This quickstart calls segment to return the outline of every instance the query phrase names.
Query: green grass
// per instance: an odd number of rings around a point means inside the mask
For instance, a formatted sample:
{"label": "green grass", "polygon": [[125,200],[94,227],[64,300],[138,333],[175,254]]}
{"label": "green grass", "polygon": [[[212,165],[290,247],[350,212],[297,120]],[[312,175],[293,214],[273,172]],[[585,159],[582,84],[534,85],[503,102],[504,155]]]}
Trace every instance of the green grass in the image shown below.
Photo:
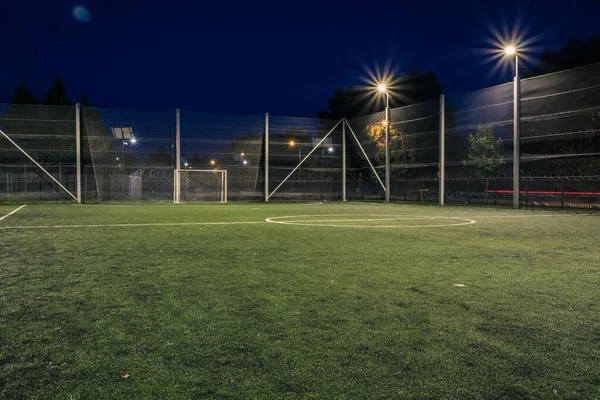
{"label": "green grass", "polygon": [[[69,225],[252,222],[257,224],[215,225],[174,225],[17,229],[0,230],[0,399],[186,399],[190,398],[325,399],[595,399],[600,397],[600,250],[600,216],[537,211],[431,206],[334,203],[319,205],[258,204],[121,206],[117,205],[30,205],[0,222],[0,227]],[[439,219],[385,221],[393,228],[301,226],[264,223],[265,218],[311,214],[379,214],[413,217],[450,217],[475,219],[475,225],[423,228],[402,226],[452,221]],[[1,217],[17,206],[0,206]],[[349,219],[333,215],[317,219]]]}

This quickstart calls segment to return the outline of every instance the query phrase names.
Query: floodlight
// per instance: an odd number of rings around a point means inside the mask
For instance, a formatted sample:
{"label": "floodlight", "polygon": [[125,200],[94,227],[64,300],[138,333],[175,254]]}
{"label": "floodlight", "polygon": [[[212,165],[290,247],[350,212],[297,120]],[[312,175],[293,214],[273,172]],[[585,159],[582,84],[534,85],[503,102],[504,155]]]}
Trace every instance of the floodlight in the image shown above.
{"label": "floodlight", "polygon": [[243,162],[244,165],[247,165],[248,163],[247,159],[246,161],[245,159]]}
{"label": "floodlight", "polygon": [[242,151],[240,154],[241,157],[244,157],[245,155],[244,151],[243,153]]}
{"label": "floodlight", "polygon": [[507,46],[504,50],[505,54],[511,56],[515,54],[516,53],[516,49],[515,47],[511,45],[512,46]]}
{"label": "floodlight", "polygon": [[113,127],[111,128],[113,135],[114,138],[120,140],[126,140],[131,139],[135,136],[133,136],[133,131],[132,127]]}
{"label": "floodlight", "polygon": [[188,165],[187,161],[186,163],[185,161],[184,166],[187,167]]}
{"label": "floodlight", "polygon": [[329,153],[331,153],[335,150],[334,149],[333,147],[329,147],[328,149]]}
{"label": "floodlight", "polygon": [[216,162],[215,160],[210,160],[210,165],[213,166],[217,163]]}
{"label": "floodlight", "polygon": [[293,146],[294,148],[296,144],[294,140],[290,140],[288,143],[289,147],[293,148]]}
{"label": "floodlight", "polygon": [[378,85],[377,88],[378,91],[383,93],[387,91],[387,88],[385,84],[382,83]]}
{"label": "floodlight", "polygon": [[133,136],[130,141],[132,144],[135,144],[137,141]]}

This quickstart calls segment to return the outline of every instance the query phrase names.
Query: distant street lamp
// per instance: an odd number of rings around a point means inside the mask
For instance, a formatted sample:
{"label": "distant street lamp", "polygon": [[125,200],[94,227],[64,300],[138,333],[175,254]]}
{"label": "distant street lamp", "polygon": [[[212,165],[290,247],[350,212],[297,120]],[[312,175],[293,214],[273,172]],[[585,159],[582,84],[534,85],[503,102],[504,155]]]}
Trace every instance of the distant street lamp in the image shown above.
{"label": "distant street lamp", "polygon": [[[301,182],[302,178],[302,168],[301,164],[302,158],[301,146],[298,144],[298,151],[299,159],[298,157],[299,163],[299,179]],[[292,139],[291,138],[288,142],[288,147],[291,149],[295,148],[297,143]]]}
{"label": "distant street lamp", "polygon": [[381,93],[385,93],[386,97],[385,124],[385,190],[385,202],[389,204],[390,198],[390,194],[391,190],[390,183],[390,129],[391,122],[390,118],[389,97],[389,92],[385,84],[382,83],[377,86],[377,90]]}

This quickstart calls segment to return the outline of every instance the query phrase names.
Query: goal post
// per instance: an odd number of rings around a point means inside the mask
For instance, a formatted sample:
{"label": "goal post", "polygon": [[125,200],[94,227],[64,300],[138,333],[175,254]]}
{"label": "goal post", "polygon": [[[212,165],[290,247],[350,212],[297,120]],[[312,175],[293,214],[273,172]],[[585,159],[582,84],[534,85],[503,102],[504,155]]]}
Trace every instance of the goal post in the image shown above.
{"label": "goal post", "polygon": [[175,177],[174,182],[175,198],[173,203],[208,202],[214,202],[227,203],[227,170],[211,170],[189,169],[174,170]]}

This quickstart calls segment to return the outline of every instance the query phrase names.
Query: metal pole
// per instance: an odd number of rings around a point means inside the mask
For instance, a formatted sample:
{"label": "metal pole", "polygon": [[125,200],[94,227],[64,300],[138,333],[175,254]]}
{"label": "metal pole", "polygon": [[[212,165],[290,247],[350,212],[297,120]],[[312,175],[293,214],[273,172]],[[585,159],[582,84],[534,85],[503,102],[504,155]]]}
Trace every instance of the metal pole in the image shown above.
{"label": "metal pole", "polygon": [[514,105],[513,138],[513,207],[517,210],[519,207],[519,201],[520,157],[520,82],[518,64],[518,56],[516,56],[514,86]]}
{"label": "metal pole", "polygon": [[82,180],[81,157],[81,129],[80,122],[81,124],[80,115],[81,110],[79,102],[76,105],[76,190],[77,204],[82,202]]}
{"label": "metal pole", "polygon": [[180,171],[179,173],[181,160],[180,145],[180,136],[181,132],[180,121],[180,110],[178,107],[176,110],[176,171],[174,185],[174,202],[179,204],[180,200]]}
{"label": "metal pole", "polygon": [[342,128],[342,176],[342,199],[343,201],[347,201],[346,183],[346,129],[345,131],[346,125],[347,124],[343,123]]}
{"label": "metal pole", "polygon": [[439,202],[440,206],[444,206],[445,188],[445,125],[445,97],[442,93],[440,96],[440,124],[439,159]]}
{"label": "metal pole", "polygon": [[269,113],[265,113],[265,146],[264,153],[265,151],[264,172],[264,184],[265,192],[264,194],[265,198],[265,202],[268,202],[269,198]]}
{"label": "metal pole", "polygon": [[385,142],[385,202],[388,203],[390,202],[390,194],[391,190],[390,183],[390,124],[391,126],[389,103],[389,92],[386,91],[386,104],[385,119],[386,123]]}

